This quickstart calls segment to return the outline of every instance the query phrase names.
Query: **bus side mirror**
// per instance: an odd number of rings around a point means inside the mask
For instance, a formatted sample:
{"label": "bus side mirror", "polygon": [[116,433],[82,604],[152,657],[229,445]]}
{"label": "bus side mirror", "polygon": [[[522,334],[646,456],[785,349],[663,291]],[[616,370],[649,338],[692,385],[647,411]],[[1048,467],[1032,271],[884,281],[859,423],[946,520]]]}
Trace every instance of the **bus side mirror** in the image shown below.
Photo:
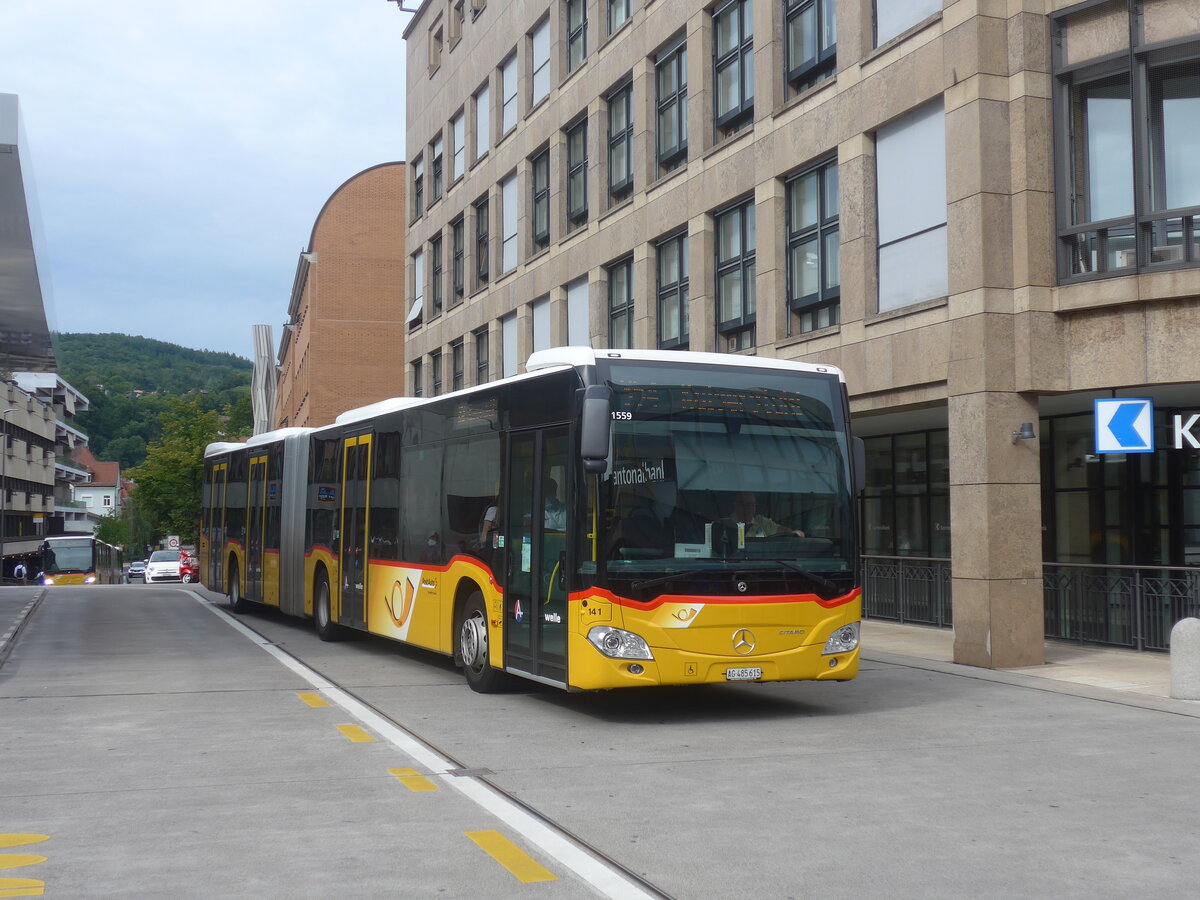
{"label": "bus side mirror", "polygon": [[582,406],[581,425],[581,455],[586,473],[602,473],[607,469],[610,440],[611,418],[611,391],[604,385],[590,385],[585,390]]}
{"label": "bus side mirror", "polygon": [[856,496],[861,494],[866,486],[866,460],[865,441],[861,438],[851,437],[853,458],[852,472],[853,476],[853,489]]}

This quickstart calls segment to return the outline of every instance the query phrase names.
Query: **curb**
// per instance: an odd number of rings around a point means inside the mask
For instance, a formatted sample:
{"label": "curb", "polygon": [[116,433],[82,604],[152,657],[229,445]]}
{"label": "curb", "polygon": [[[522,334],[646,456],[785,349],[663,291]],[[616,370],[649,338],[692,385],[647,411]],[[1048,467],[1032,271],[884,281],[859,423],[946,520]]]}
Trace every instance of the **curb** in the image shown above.
{"label": "curb", "polygon": [[0,668],[2,668],[15,645],[28,620],[47,592],[46,588],[41,588],[18,615],[16,622],[4,635],[0,636]]}

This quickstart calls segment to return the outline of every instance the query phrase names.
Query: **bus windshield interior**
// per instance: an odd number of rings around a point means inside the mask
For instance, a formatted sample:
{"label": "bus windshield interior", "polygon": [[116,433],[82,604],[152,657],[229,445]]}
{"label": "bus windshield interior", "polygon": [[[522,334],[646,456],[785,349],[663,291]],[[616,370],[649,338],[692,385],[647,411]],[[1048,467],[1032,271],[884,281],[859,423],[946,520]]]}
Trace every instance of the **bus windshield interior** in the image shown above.
{"label": "bus windshield interior", "polygon": [[92,543],[90,539],[82,539],[75,541],[55,541],[52,545],[48,543],[43,551],[43,569],[46,574],[80,573],[90,571],[93,567]]}
{"label": "bus windshield interior", "polygon": [[839,382],[831,375],[741,370],[716,373],[722,383],[701,387],[671,383],[698,373],[669,367],[631,366],[608,381],[613,391],[612,453],[608,470],[601,478],[601,508],[590,556],[596,577],[620,593],[646,600],[665,592],[733,594],[813,592],[829,597],[851,586],[854,576],[855,544],[844,411]]}

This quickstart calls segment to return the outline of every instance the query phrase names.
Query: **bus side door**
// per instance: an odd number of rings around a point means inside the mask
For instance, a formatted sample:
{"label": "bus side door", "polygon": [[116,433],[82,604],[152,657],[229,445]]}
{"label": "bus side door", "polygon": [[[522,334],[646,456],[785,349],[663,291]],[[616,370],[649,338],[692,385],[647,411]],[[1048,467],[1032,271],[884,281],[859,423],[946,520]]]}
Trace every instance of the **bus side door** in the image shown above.
{"label": "bus side door", "polygon": [[245,594],[248,599],[261,602],[263,598],[263,579],[267,464],[268,456],[251,457],[249,464],[249,488],[247,518],[246,561],[246,583]]}
{"label": "bus side door", "polygon": [[364,599],[366,595],[368,575],[368,544],[367,540],[370,464],[372,435],[366,434],[343,440],[342,500],[339,557],[340,589],[334,619],[340,624],[362,628],[366,626]]}
{"label": "bus side door", "polygon": [[505,552],[505,665],[556,684],[566,684],[566,634],[565,555],[567,547],[566,532],[572,519],[561,509],[568,487],[568,427],[560,426],[510,434],[504,508]]}
{"label": "bus side door", "polygon": [[228,463],[223,462],[213,466],[211,476],[211,492],[209,516],[208,569],[205,585],[213,590],[219,591],[223,589],[224,581],[224,560],[227,549],[225,545],[226,491],[228,476]]}

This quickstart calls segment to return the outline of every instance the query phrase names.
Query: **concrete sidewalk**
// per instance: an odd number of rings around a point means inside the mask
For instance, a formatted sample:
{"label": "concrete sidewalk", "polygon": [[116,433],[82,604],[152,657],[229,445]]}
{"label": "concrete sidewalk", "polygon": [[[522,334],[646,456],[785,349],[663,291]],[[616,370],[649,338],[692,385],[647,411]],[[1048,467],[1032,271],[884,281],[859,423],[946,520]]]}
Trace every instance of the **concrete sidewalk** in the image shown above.
{"label": "concrete sidewalk", "polygon": [[[1176,711],[1195,710],[1192,714],[1200,716],[1200,701],[1174,700],[1170,698],[1170,656],[1166,653],[1100,648],[1048,640],[1045,644],[1045,665],[993,671],[953,663],[953,630],[867,619],[863,624],[863,657],[888,661],[889,656],[923,660],[933,669],[974,677],[981,677],[1095,697],[1091,689],[1123,693],[1128,699],[1165,700]],[[1156,701],[1144,704],[1163,709]]]}

